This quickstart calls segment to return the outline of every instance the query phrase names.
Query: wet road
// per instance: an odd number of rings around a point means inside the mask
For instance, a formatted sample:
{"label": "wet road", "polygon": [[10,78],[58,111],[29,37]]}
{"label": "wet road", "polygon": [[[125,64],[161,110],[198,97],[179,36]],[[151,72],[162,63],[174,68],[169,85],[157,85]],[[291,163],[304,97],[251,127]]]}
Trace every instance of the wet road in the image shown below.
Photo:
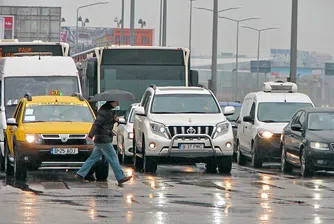
{"label": "wet road", "polygon": [[298,173],[291,175],[283,175],[279,173],[279,166],[268,166],[262,169],[254,169],[233,164],[232,174],[227,176],[209,174],[205,173],[204,166],[159,166],[157,174],[153,176],[148,174],[136,173],[130,168],[124,167],[126,173],[135,175],[134,179],[129,182],[122,188],[116,186],[115,178],[111,175],[108,182],[100,182],[80,183],[72,179],[74,172],[56,171],[46,171],[30,172],[26,182],[13,181],[1,174],[0,197],[0,223],[35,223],[130,223],[147,224],[184,223],[304,223],[334,223],[334,193],[334,174],[318,173],[315,177],[307,179],[301,178]]}

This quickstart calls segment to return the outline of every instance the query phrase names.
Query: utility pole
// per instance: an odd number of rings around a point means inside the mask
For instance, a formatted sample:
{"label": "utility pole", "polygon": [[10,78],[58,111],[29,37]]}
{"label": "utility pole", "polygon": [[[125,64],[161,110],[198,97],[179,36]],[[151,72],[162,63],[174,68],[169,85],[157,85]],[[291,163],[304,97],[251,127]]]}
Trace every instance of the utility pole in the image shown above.
{"label": "utility pole", "polygon": [[194,0],[189,0],[190,2],[190,17],[189,32],[189,49],[191,53],[192,36],[192,15],[193,5],[193,1],[196,1]]}
{"label": "utility pole", "polygon": [[211,78],[211,89],[214,95],[215,94],[216,96],[217,92],[217,58],[218,32],[218,0],[213,0],[213,26],[212,45],[212,53]]}
{"label": "utility pole", "polygon": [[291,37],[290,56],[290,82],[296,83],[297,63],[297,40],[298,16],[298,0],[292,0],[292,9],[291,28]]}
{"label": "utility pole", "polygon": [[159,32],[159,46],[162,46],[162,23],[163,7],[163,0],[160,0],[160,17]]}
{"label": "utility pole", "polygon": [[130,44],[132,47],[135,43],[134,32],[135,16],[135,0],[131,0],[130,13]]}
{"label": "utility pole", "polygon": [[121,18],[122,16],[121,20],[122,18],[121,25],[121,39],[120,41],[121,45],[124,44],[124,0],[122,0],[122,11],[121,15],[122,13]]}
{"label": "utility pole", "polygon": [[166,46],[166,42],[167,30],[167,0],[163,0],[163,31],[162,42],[162,46]]}

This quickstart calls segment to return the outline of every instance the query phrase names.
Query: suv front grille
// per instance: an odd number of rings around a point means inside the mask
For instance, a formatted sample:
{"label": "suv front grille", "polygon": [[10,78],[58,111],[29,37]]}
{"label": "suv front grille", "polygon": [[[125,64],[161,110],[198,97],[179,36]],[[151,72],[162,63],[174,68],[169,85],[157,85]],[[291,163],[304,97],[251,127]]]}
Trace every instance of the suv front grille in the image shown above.
{"label": "suv front grille", "polygon": [[210,136],[212,136],[213,130],[214,130],[214,126],[169,126],[168,129],[169,132],[171,137],[175,136],[177,134],[206,134]]}
{"label": "suv front grille", "polygon": [[[86,145],[86,134],[71,134],[67,135],[51,134],[43,134],[41,135],[42,139],[42,145]],[[65,139],[61,139],[64,138],[65,136]]]}

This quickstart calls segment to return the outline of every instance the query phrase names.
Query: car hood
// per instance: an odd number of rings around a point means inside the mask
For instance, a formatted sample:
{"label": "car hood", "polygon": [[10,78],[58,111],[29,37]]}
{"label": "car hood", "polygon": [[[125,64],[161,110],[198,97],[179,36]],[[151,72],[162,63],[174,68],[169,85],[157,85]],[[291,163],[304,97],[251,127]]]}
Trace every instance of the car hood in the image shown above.
{"label": "car hood", "polygon": [[284,128],[288,123],[268,123],[260,122],[260,128],[263,129],[264,129],[271,132],[275,134],[280,134],[282,133]]}
{"label": "car hood", "polygon": [[81,122],[44,122],[42,123],[27,123],[23,124],[26,133],[35,134],[88,134],[90,130],[93,123]]}
{"label": "car hood", "polygon": [[168,126],[169,125],[200,125],[215,125],[226,120],[225,116],[222,114],[156,114],[152,115],[153,121],[161,123]]}
{"label": "car hood", "polygon": [[334,143],[334,130],[330,130],[316,131],[312,131],[308,130],[307,132],[306,130],[306,137],[311,141],[323,142],[330,143]]}

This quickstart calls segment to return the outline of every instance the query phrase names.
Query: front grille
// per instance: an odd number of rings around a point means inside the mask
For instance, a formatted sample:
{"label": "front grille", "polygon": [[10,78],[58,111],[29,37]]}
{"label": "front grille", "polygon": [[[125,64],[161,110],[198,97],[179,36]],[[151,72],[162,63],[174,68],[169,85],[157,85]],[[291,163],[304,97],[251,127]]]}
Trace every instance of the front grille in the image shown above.
{"label": "front grille", "polygon": [[86,145],[86,134],[43,134],[41,135],[42,141],[41,145]]}
{"label": "front grille", "polygon": [[45,145],[84,145],[86,144],[86,140],[84,139],[69,139],[65,142],[63,142],[59,139],[43,139],[42,144]]}
{"label": "front grille", "polygon": [[214,130],[214,126],[170,126],[169,125],[168,130],[171,136],[172,137],[178,134],[206,134],[210,136],[212,136],[213,130]]}

